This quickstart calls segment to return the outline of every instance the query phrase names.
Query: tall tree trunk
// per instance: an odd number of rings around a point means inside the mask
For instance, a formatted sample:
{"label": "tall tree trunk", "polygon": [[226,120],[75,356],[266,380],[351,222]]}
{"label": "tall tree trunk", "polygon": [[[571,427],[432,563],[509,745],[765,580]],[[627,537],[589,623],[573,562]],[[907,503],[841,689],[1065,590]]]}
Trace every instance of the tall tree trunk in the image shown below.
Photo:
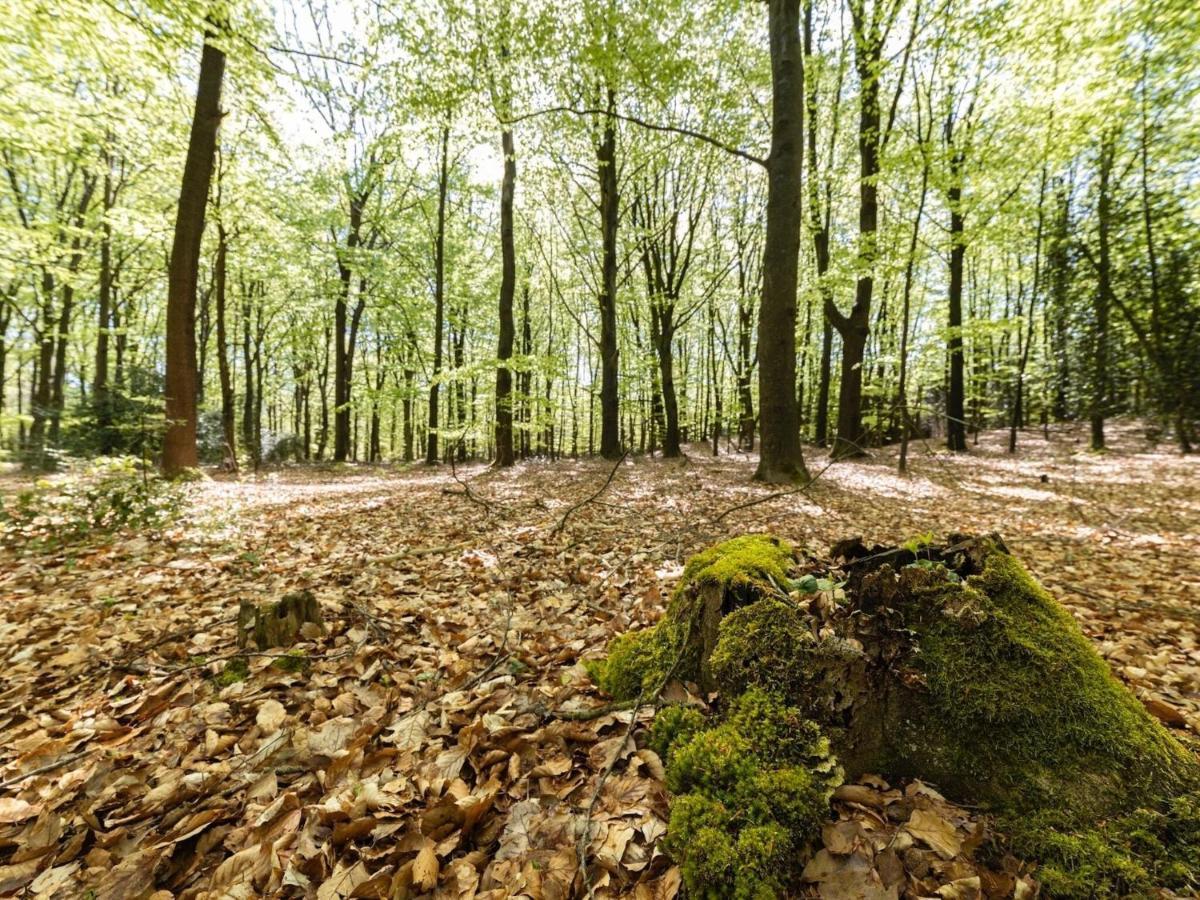
{"label": "tall tree trunk", "polygon": [[166,365],[165,384],[167,428],[163,444],[163,471],[170,477],[198,464],[196,442],[197,422],[196,401],[195,310],[199,260],[208,195],[221,116],[220,103],[225,61],[225,54],[208,40],[215,35],[215,27],[210,22],[203,47],[194,113],[183,175],[169,270],[166,335]]}
{"label": "tall tree trunk", "polygon": [[1014,389],[1014,397],[1011,407],[1010,430],[1008,448],[1009,454],[1015,454],[1017,448],[1018,430],[1024,425],[1025,409],[1025,375],[1034,339],[1037,303],[1041,287],[1041,266],[1044,225],[1044,206],[1047,181],[1047,172],[1043,166],[1039,190],[1035,244],[1034,270],[1024,340],[1018,330],[1019,357]]}
{"label": "tall tree trunk", "polygon": [[516,274],[513,208],[516,174],[515,154],[512,128],[504,128],[501,141],[504,158],[504,170],[501,195],[501,241],[502,267],[499,303],[498,363],[496,381],[496,397],[495,460],[497,466],[506,467],[514,465],[512,375],[511,361],[515,335],[513,308]]}
{"label": "tall tree trunk", "polygon": [[[334,386],[335,401],[334,420],[334,460],[339,462],[347,460],[350,449],[352,371],[354,350],[353,339],[349,336],[348,307],[353,279],[354,254],[361,244],[361,231],[364,209],[371,186],[371,174],[367,173],[363,184],[351,192],[349,200],[349,224],[345,252],[338,255],[340,287],[335,307],[335,363]],[[364,299],[360,296],[358,300],[360,307]]]}
{"label": "tall tree trunk", "polygon": [[103,455],[111,454],[116,448],[116,435],[113,430],[113,412],[109,381],[109,340],[114,276],[112,258],[112,225],[109,215],[115,203],[115,189],[112,173],[112,157],[106,149],[105,156],[105,171],[102,191],[103,213],[101,224],[100,263],[98,290],[98,309],[92,402],[97,425],[99,450]]}
{"label": "tall tree trunk", "polygon": [[218,222],[218,243],[214,276],[216,297],[216,329],[217,355],[220,384],[222,433],[224,446],[223,451],[224,465],[232,471],[237,472],[237,455],[235,397],[233,380],[228,353],[227,314],[227,264],[228,242],[226,230],[222,222]]}
{"label": "tall tree trunk", "polygon": [[438,206],[435,242],[435,317],[433,364],[428,405],[426,464],[431,465],[438,463],[439,393],[444,341],[445,316],[444,256],[446,205],[448,186],[448,152],[450,128],[448,124],[443,127],[438,189]]}
{"label": "tall tree trunk", "polygon": [[256,377],[257,371],[252,350],[252,307],[254,288],[253,283],[248,287],[243,284],[242,326],[243,372],[246,386],[243,404],[242,424],[243,440],[256,470],[260,462],[259,449],[259,436],[255,429],[256,389]]}
{"label": "tall tree trunk", "polygon": [[74,215],[73,224],[77,231],[71,241],[71,251],[67,265],[68,278],[62,285],[62,302],[57,324],[57,336],[55,347],[51,402],[52,406],[49,437],[52,444],[59,444],[61,421],[65,406],[64,392],[70,325],[74,309],[74,278],[83,259],[83,239],[80,233],[98,180],[95,175],[84,175],[82,193]]}
{"label": "tall tree trunk", "polygon": [[673,317],[675,298],[668,298],[657,312],[652,310],[652,323],[658,323],[652,327],[652,339],[655,346],[660,379],[664,425],[662,436],[662,454],[664,458],[677,458],[682,456],[679,408],[675,386],[673,347],[675,325]]}
{"label": "tall tree trunk", "polygon": [[[911,296],[921,221],[927,199],[930,168],[928,149],[923,150],[923,163],[920,194],[917,211],[913,221],[906,262],[903,286],[897,398],[901,433],[901,440],[898,463],[898,474],[906,474],[909,441],[912,428],[912,418],[909,412],[907,394],[907,375]],[[923,140],[928,141],[928,134]]]}
{"label": "tall tree trunk", "polygon": [[963,282],[965,251],[964,234],[964,213],[962,205],[962,173],[963,157],[961,149],[952,147],[950,166],[950,183],[947,193],[947,202],[950,212],[950,261],[949,265],[948,318],[949,386],[947,396],[947,445],[950,450],[960,452],[967,450],[965,410],[965,364],[963,348]]}
{"label": "tall tree trunk", "polygon": [[[828,314],[828,307],[833,304],[832,290],[826,277],[830,261],[829,238],[830,213],[828,191],[824,208],[821,202],[821,189],[818,179],[818,80],[810,76],[806,82],[806,114],[808,118],[807,145],[809,172],[808,180],[810,229],[812,233],[818,285],[822,304],[822,338],[814,428],[814,436],[817,446],[827,446],[829,433],[829,398],[831,392],[833,324]],[[813,4],[811,0],[804,5],[804,45],[806,58],[812,59],[813,47]],[[837,118],[835,114],[832,142],[836,140],[836,128]],[[834,103],[838,102],[841,97],[834,97]]]}
{"label": "tall tree trunk", "polygon": [[601,140],[596,149],[599,181],[602,242],[602,265],[599,301],[601,324],[600,350],[601,362],[601,455],[607,459],[616,459],[622,454],[620,432],[619,407],[617,311],[617,239],[619,203],[616,164],[615,91],[610,87],[607,91],[607,110]]}
{"label": "tall tree trunk", "polygon": [[842,338],[842,356],[837,431],[831,456],[836,459],[863,455],[866,451],[866,437],[862,423],[863,366],[868,335],[874,283],[874,266],[877,255],[876,237],[878,212],[877,185],[881,136],[881,114],[879,94],[879,75],[882,58],[883,41],[877,22],[866,20],[861,3],[851,4],[854,21],[855,65],[860,79],[858,146],[860,160],[858,276],[854,304],[848,316],[842,316],[829,296],[825,302],[825,312]]}
{"label": "tall tree trunk", "polygon": [[796,401],[796,361],[795,344],[798,261],[801,221],[801,167],[803,151],[803,52],[799,30],[799,0],[768,0],[768,26],[772,75],[772,133],[768,169],[767,221],[764,242],[763,283],[758,340],[761,441],[760,460],[754,478],[772,483],[785,483],[807,478],[799,437],[799,422]]}
{"label": "tall tree trunk", "polygon": [[1112,214],[1111,177],[1115,152],[1115,141],[1110,133],[1102,138],[1098,168],[1098,186],[1097,217],[1099,246],[1097,263],[1098,273],[1098,289],[1096,298],[1093,353],[1093,380],[1089,414],[1091,430],[1091,449],[1101,451],[1105,446],[1105,423],[1109,401],[1108,340],[1110,299],[1112,295],[1110,233]]}

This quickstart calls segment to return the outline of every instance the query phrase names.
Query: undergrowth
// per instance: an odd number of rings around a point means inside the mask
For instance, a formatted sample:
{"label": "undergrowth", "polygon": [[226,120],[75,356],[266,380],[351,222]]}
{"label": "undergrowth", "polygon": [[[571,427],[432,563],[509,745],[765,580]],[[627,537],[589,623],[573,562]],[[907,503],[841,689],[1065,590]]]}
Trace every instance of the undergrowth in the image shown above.
{"label": "undergrowth", "polygon": [[51,549],[80,543],[126,529],[153,531],[171,523],[181,511],[184,501],[183,488],[176,483],[164,479],[144,462],[134,457],[104,457],[77,467],[54,479],[40,479],[30,488],[8,495],[0,495],[0,541],[4,546],[28,549]]}

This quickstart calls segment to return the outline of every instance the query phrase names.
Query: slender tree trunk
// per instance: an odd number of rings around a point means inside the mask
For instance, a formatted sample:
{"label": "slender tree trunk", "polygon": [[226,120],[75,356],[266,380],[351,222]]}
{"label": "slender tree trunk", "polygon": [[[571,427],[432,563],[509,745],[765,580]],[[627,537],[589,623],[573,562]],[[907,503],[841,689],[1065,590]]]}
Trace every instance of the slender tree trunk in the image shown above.
{"label": "slender tree trunk", "polygon": [[864,455],[866,451],[866,437],[862,423],[863,370],[873,295],[878,213],[877,184],[881,135],[881,114],[879,94],[879,77],[883,42],[875,22],[866,23],[861,6],[851,5],[855,17],[855,62],[860,81],[858,147],[860,160],[858,277],[854,305],[849,316],[842,316],[830,298],[826,298],[825,311],[842,338],[842,356],[837,431],[831,456],[837,459]]}
{"label": "slender tree trunk", "polygon": [[197,420],[196,404],[195,309],[199,260],[208,195],[221,116],[220,103],[225,61],[224,53],[208,41],[215,30],[211,23],[203,46],[195,106],[177,213],[173,246],[169,270],[166,335],[166,367],[165,384],[167,428],[163,445],[163,471],[170,477],[198,464],[196,444]]}
{"label": "slender tree trunk", "polygon": [[607,111],[601,141],[597,146],[602,242],[602,265],[599,301],[601,324],[600,350],[601,362],[601,455],[607,459],[617,459],[621,454],[620,420],[618,372],[617,297],[617,237],[619,205],[616,158],[615,92],[610,87],[607,92]]}
{"label": "slender tree trunk", "polygon": [[1043,167],[1039,191],[1035,245],[1034,271],[1024,338],[1023,343],[1018,330],[1019,356],[1011,413],[1008,452],[1015,455],[1017,447],[1018,431],[1024,424],[1025,408],[1024,385],[1027,366],[1034,338],[1037,302],[1041,287],[1041,264],[1044,224],[1044,206],[1047,178],[1045,167]]}
{"label": "slender tree trunk", "polygon": [[949,386],[947,396],[947,445],[950,450],[959,452],[967,450],[965,411],[965,362],[963,348],[963,280],[965,252],[961,173],[963,161],[961,151],[955,148],[951,154],[950,172],[951,182],[946,196],[950,212],[950,241],[951,245],[949,275],[948,316]]}
{"label": "slender tree trunk", "polygon": [[513,308],[516,274],[513,208],[516,174],[516,165],[512,128],[506,128],[502,133],[501,145],[504,156],[504,170],[501,194],[501,243],[502,265],[499,306],[498,366],[496,380],[496,397],[495,460],[497,466],[508,467],[514,465],[512,375],[511,361],[515,335]]}
{"label": "slender tree trunk", "polygon": [[426,464],[431,465],[438,463],[439,393],[444,341],[445,315],[444,254],[445,238],[446,203],[448,188],[448,167],[449,125],[445,125],[442,132],[441,161],[439,170],[437,228],[435,239],[435,315],[433,364],[428,405]]}
{"label": "slender tree trunk", "polygon": [[223,223],[218,222],[218,244],[214,276],[216,284],[216,329],[217,351],[221,398],[221,418],[224,447],[223,454],[225,466],[235,473],[238,469],[237,458],[235,395],[232,372],[228,355],[227,312],[227,269],[228,237]]}
{"label": "slender tree trunk", "polygon": [[64,392],[70,325],[74,309],[74,277],[77,273],[83,257],[83,240],[78,231],[82,229],[98,179],[92,175],[85,175],[82,194],[75,212],[73,223],[77,231],[71,242],[71,251],[67,266],[68,279],[62,285],[62,304],[57,323],[52,384],[50,427],[49,437],[52,444],[59,444],[61,421],[65,406]]}
{"label": "slender tree trunk", "polygon": [[1092,390],[1089,415],[1091,431],[1091,448],[1098,451],[1105,448],[1105,423],[1109,402],[1108,340],[1110,299],[1112,294],[1110,234],[1112,215],[1111,180],[1115,149],[1113,137],[1107,133],[1102,140],[1098,168],[1098,191],[1097,214],[1099,244],[1098,261],[1098,286],[1095,311]]}
{"label": "slender tree trunk", "polygon": [[92,401],[96,419],[100,452],[105,455],[110,454],[116,449],[116,435],[113,430],[113,412],[109,381],[109,342],[114,274],[112,260],[112,227],[109,215],[115,203],[115,189],[113,181],[111,156],[105,152],[105,171],[102,191],[103,215],[101,226],[97,330]]}
{"label": "slender tree trunk", "polygon": [[906,474],[908,450],[912,421],[908,406],[907,391],[907,379],[911,294],[921,222],[927,198],[930,169],[928,153],[924,152],[921,187],[917,211],[913,222],[905,268],[903,288],[897,400],[900,421],[901,439],[898,466],[898,474]]}
{"label": "slender tree trunk", "polygon": [[652,336],[655,346],[661,384],[664,422],[662,452],[663,458],[677,458],[682,456],[679,407],[675,388],[673,346],[675,327],[673,316],[675,300],[671,298],[665,302],[657,313],[652,311],[652,317],[657,319],[657,325]]}
{"label": "slender tree trunk", "polygon": [[335,400],[334,421],[334,461],[346,461],[350,449],[352,371],[354,346],[348,335],[349,299],[352,290],[354,254],[361,244],[361,230],[363,213],[370,185],[369,173],[365,184],[351,193],[349,204],[349,225],[345,253],[338,256],[340,288],[335,307],[335,364],[334,387]]}

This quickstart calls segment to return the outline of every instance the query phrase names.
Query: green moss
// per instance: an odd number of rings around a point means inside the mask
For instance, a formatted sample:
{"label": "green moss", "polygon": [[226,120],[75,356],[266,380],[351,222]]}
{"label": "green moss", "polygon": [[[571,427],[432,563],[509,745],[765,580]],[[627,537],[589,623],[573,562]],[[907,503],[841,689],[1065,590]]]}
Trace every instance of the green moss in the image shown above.
{"label": "green moss", "polygon": [[774,898],[799,876],[803,848],[815,837],[827,812],[830,793],[841,775],[819,730],[796,710],[761,690],[751,689],[731,705],[721,722],[672,747],[667,772],[667,786],[674,795],[665,848],[679,863],[690,896],[709,898]]}
{"label": "green moss", "polygon": [[670,762],[673,748],[687,741],[704,727],[705,718],[696,708],[679,704],[671,704],[659,710],[652,724],[648,745],[666,764]]}
{"label": "green moss", "polygon": [[1054,807],[1083,821],[1127,809],[1147,798],[1161,801],[1197,783],[1197,760],[1145,711],[1136,697],[1118,682],[1066,609],[1052,599],[1010,554],[995,552],[987,556],[983,572],[960,585],[930,570],[906,578],[909,594],[925,601],[916,622],[920,668],[931,703],[928,712],[910,723],[907,745],[899,748],[910,764],[921,762],[924,776],[950,786],[962,784],[961,794],[1009,813]]}
{"label": "green moss", "polygon": [[793,548],[789,543],[771,535],[758,534],[740,536],[716,545],[691,557],[687,564],[672,601],[672,606],[676,606],[690,589],[706,584],[716,584],[738,595],[746,602],[787,588],[790,583],[789,568],[793,560]]}
{"label": "green moss", "polygon": [[308,658],[306,654],[298,651],[289,651],[273,659],[271,665],[275,668],[292,673],[299,672],[305,669],[308,664]]}
{"label": "green moss", "polygon": [[800,696],[807,687],[805,660],[817,644],[805,618],[794,606],[775,599],[765,599],[737,609],[721,620],[718,642],[709,661],[714,679],[723,696],[737,696],[748,687],[755,686],[790,697]]}
{"label": "green moss", "polygon": [[1143,809],[1082,829],[1072,829],[1059,813],[1049,813],[1027,819],[1014,819],[1002,823],[1011,835],[1014,852],[1040,862],[1036,875],[1048,896],[1071,900],[1089,898],[1160,897],[1162,887],[1193,896],[1200,890],[1200,792],[1189,792],[1155,809]]}
{"label": "green moss", "polygon": [[608,645],[606,658],[598,660],[588,660],[583,663],[589,675],[602,690],[619,700],[634,700],[644,693],[656,692],[661,688],[671,671],[679,651],[680,642],[671,623],[663,622],[655,626],[618,635]]}
{"label": "green moss", "polygon": [[685,567],[684,573],[672,596],[665,618],[654,627],[621,635],[610,641],[605,660],[586,660],[584,665],[592,679],[606,692],[619,700],[633,700],[644,692],[660,690],[670,674],[681,680],[698,680],[703,649],[697,640],[703,627],[699,624],[698,590],[707,585],[719,585],[730,598],[730,607],[752,602],[768,594],[776,594],[789,585],[788,569],[793,559],[793,551],[788,543],[767,535],[750,535],[732,539],[693,556]]}
{"label": "green moss", "polygon": [[214,682],[222,688],[244,680],[249,676],[249,668],[246,658],[238,656],[228,660],[222,671],[214,676]]}

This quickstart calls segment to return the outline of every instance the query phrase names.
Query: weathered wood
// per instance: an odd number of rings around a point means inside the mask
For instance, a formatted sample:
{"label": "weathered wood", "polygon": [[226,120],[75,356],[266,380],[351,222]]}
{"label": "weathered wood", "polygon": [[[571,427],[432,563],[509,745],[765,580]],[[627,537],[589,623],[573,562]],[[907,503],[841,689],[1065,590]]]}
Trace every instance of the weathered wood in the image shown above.
{"label": "weathered wood", "polygon": [[245,648],[252,637],[259,650],[293,645],[301,634],[303,626],[309,624],[322,634],[326,633],[319,604],[311,590],[303,590],[283,596],[279,601],[257,604],[244,600],[240,604],[238,618],[238,648]]}

